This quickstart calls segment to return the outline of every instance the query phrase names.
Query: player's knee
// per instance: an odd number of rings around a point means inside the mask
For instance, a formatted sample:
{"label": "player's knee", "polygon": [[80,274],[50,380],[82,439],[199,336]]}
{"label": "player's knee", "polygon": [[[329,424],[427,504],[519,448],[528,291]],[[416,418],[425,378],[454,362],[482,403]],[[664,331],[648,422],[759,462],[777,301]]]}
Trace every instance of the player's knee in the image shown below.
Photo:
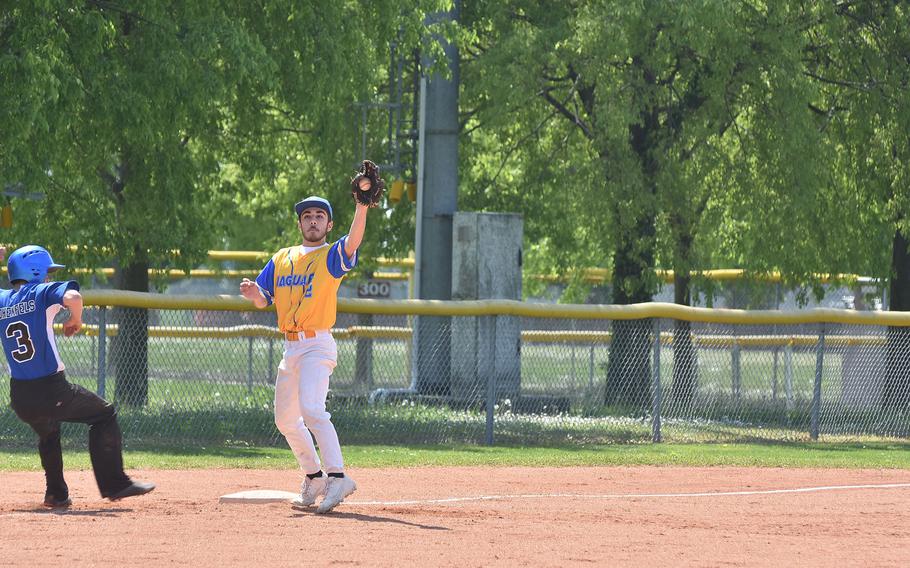
{"label": "player's knee", "polygon": [[303,405],[301,409],[305,423],[309,426],[329,421],[330,415],[326,410],[324,405],[318,404],[314,404],[310,405]]}
{"label": "player's knee", "polygon": [[102,427],[117,422],[117,415],[115,407],[110,403],[106,403],[88,423],[91,426],[98,426]]}
{"label": "player's knee", "polygon": [[297,430],[297,426],[298,418],[289,419],[289,418],[279,416],[275,416],[275,424],[278,429],[282,434],[286,434]]}
{"label": "player's knee", "polygon": [[57,444],[60,440],[61,432],[59,424],[47,425],[42,424],[40,427],[35,428],[33,427],[38,434],[39,438],[39,445]]}

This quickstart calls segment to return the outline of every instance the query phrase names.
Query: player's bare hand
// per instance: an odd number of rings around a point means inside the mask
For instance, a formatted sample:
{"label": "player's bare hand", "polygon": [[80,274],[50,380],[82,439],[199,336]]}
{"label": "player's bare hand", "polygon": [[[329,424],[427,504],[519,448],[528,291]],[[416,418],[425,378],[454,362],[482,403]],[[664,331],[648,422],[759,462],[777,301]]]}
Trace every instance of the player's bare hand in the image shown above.
{"label": "player's bare hand", "polygon": [[80,317],[77,319],[72,317],[64,323],[63,326],[64,334],[66,337],[70,337],[74,335],[80,331],[82,327],[83,323]]}
{"label": "player's bare hand", "polygon": [[259,289],[257,284],[247,278],[243,278],[240,284],[240,291],[243,296],[248,299],[253,300],[257,299],[260,295]]}
{"label": "player's bare hand", "polygon": [[245,278],[240,282],[240,292],[244,298],[252,302],[258,308],[263,308],[269,305],[269,301],[260,289],[256,282]]}

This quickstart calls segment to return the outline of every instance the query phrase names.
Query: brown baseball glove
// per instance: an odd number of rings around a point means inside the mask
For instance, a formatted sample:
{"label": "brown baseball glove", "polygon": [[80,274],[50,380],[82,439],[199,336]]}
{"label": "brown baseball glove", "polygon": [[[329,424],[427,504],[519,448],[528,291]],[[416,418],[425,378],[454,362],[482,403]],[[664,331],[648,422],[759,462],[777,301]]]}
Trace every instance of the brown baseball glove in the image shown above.
{"label": "brown baseball glove", "polygon": [[[356,202],[360,203],[369,207],[377,207],[382,197],[385,187],[385,181],[380,177],[379,168],[376,164],[369,160],[364,160],[361,165],[359,171],[351,180],[352,195]],[[368,189],[361,189],[360,183],[364,178],[370,180],[370,185]]]}

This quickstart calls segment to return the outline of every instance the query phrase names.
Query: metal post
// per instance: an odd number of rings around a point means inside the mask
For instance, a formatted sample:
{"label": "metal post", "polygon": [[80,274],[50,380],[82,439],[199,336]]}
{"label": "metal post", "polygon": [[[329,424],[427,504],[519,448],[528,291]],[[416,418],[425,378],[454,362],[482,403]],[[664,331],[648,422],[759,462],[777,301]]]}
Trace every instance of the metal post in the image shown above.
{"label": "metal post", "polygon": [[253,338],[252,336],[248,338],[248,359],[247,380],[248,392],[252,392],[253,374]]}
{"label": "metal post", "polygon": [[97,395],[104,398],[106,386],[106,306],[99,306],[99,322],[98,345]]}
{"label": "metal post", "polygon": [[778,393],[778,378],[779,348],[774,346],[773,353],[773,359],[774,359],[772,371],[772,381],[771,390],[772,400],[776,400]]}
{"label": "metal post", "polygon": [[492,320],[492,328],[491,355],[490,364],[485,368],[487,385],[486,392],[486,422],[485,441],[486,445],[492,446],[494,442],[494,409],[496,398],[496,375],[495,371],[496,349],[496,330],[497,316],[489,316]]}
{"label": "metal post", "polygon": [[736,338],[734,338],[734,344],[732,350],[732,393],[734,397],[738,399],[741,393],[741,347]]}
{"label": "metal post", "polygon": [[[419,94],[417,156],[417,170],[416,174],[417,196],[417,201],[415,205],[418,211],[415,222],[415,262],[412,271],[412,284],[414,292],[413,297],[421,299],[421,267],[420,260],[423,254],[422,239],[422,231],[423,225],[419,207],[423,205],[424,181],[425,143],[426,119],[426,77],[421,75],[419,87]],[[412,372],[416,377],[416,358]],[[415,322],[419,322],[419,317],[415,317]],[[415,352],[417,346],[415,333]],[[417,330],[416,324],[413,329]]]}
{"label": "metal post", "polygon": [[[355,377],[354,375],[355,389],[360,392],[369,392],[373,387],[373,343],[372,339],[363,338],[358,335],[356,338]],[[361,326],[371,327],[374,323],[372,314],[358,314],[358,324]]]}
{"label": "metal post", "polygon": [[787,343],[787,344],[784,350],[784,376],[785,386],[786,406],[787,410],[792,410],[793,406],[793,370],[792,357],[793,353],[792,340]]}
{"label": "metal post", "polygon": [[594,378],[595,356],[595,345],[592,343],[589,349],[588,373],[589,383],[589,388],[593,393],[594,385]]}
{"label": "metal post", "polygon": [[[97,358],[94,360],[92,360],[91,365],[90,374],[97,376],[97,367],[96,369],[97,362]],[[97,339],[95,336],[91,336],[92,351],[95,351],[97,354]]]}
{"label": "metal post", "polygon": [[[772,383],[771,388],[772,400],[776,400],[778,392],[778,378],[779,348],[774,346],[773,351],[773,360],[774,358],[772,373]],[[777,309],[780,310],[781,285],[778,281],[776,288]],[[776,338],[778,334],[778,328],[777,323],[773,325],[772,335]]]}
{"label": "metal post", "polygon": [[[453,225],[458,199],[458,151],[460,130],[458,100],[460,79],[458,46],[431,30],[434,40],[439,42],[449,73],[445,76],[436,72],[428,50],[420,71],[433,74],[422,79],[420,116],[421,120],[418,159],[419,163],[416,212],[416,250],[415,267],[419,267],[416,290],[419,299],[452,300]],[[447,395],[451,388],[451,318],[440,316],[423,316],[417,321],[416,333],[417,391],[421,394]],[[429,31],[438,25],[457,22],[461,0],[454,0],[449,10],[427,14],[424,19]]]}
{"label": "metal post", "polygon": [[[576,374],[576,344],[573,340],[571,343],[571,379],[572,389],[576,388],[577,383],[576,382],[577,379]],[[573,318],[572,323],[572,329],[574,332],[577,328],[577,322]]]}
{"label": "metal post", "polygon": [[814,441],[818,441],[819,431],[819,420],[821,401],[821,389],[824,354],[825,326],[822,322],[819,331],[819,339],[817,345],[817,355],[813,396],[810,419],[810,438]]}
{"label": "metal post", "polygon": [[660,319],[653,319],[653,329],[654,341],[652,370],[653,384],[652,428],[652,441],[658,443],[662,441],[661,430],[661,393],[660,360]]}

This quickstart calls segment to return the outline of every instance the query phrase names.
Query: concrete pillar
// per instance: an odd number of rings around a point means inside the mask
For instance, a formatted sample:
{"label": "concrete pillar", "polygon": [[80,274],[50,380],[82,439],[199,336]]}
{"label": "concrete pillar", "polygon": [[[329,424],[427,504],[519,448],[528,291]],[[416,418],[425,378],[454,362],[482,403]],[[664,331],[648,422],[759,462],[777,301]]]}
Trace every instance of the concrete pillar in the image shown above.
{"label": "concrete pillar", "polygon": [[[455,45],[443,43],[451,75],[448,80],[436,74],[421,81],[421,102],[419,131],[418,184],[415,278],[416,297],[422,299],[451,300],[452,267],[452,217],[457,207],[458,177],[458,118],[459,54]],[[421,316],[415,319],[415,370],[414,385],[420,394],[448,395],[450,383],[450,318]],[[456,2],[453,10],[428,16],[428,22],[455,20],[460,2]]]}
{"label": "concrete pillar", "polygon": [[[457,212],[454,217],[453,230],[452,296],[454,300],[503,299],[521,300],[521,261],[523,238],[523,220],[519,214],[495,213]],[[518,398],[520,387],[520,319],[513,316],[452,318],[451,356],[452,396],[457,400],[472,402],[484,399],[489,379],[494,381],[496,399],[508,398],[513,401]]]}

